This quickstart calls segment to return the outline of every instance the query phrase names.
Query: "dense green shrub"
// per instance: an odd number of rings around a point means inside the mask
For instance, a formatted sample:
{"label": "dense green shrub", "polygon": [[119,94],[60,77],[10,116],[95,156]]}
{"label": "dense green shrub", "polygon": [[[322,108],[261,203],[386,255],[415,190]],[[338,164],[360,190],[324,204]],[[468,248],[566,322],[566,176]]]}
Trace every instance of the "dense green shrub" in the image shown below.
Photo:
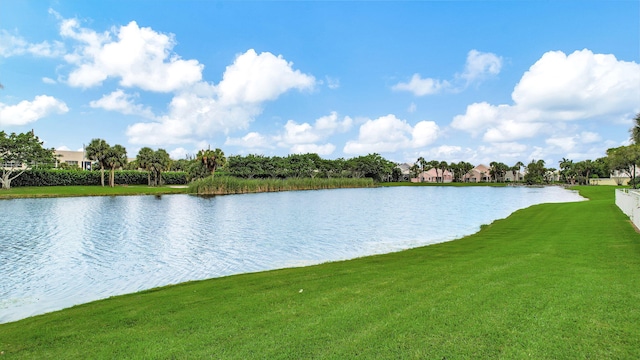
{"label": "dense green shrub", "polygon": [[[188,183],[186,175],[186,172],[181,171],[177,171],[173,172],[164,172],[162,173],[163,183],[166,185],[184,185]],[[145,175],[146,177],[146,172]]]}
{"label": "dense green shrub", "polygon": [[[82,171],[51,169],[46,170],[40,169],[35,169],[27,171],[17,178],[12,181],[11,187],[36,186],[62,186],[85,185],[100,185],[100,171]],[[115,183],[118,185],[144,185],[148,183],[148,176],[147,172],[133,170],[115,171]],[[185,172],[164,172],[162,175],[164,183],[168,185],[178,185],[187,184]],[[109,172],[105,171],[105,182],[107,182]]]}

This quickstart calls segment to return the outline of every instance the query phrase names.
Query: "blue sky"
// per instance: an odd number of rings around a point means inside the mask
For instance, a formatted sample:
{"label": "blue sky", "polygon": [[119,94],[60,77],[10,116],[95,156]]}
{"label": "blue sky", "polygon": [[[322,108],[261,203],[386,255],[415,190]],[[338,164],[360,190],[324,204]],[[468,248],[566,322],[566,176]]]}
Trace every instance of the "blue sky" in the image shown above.
{"label": "blue sky", "polygon": [[607,148],[627,144],[632,117],[640,111],[640,1],[415,1],[393,2],[343,1],[310,2],[278,1],[77,1],[4,1],[0,3],[0,113],[0,129],[9,132],[35,131],[49,148],[79,150],[94,137],[125,146],[132,158],[142,146],[167,149],[175,160],[209,146],[222,148],[226,154],[281,155],[314,152],[325,158],[352,157],[375,152],[396,162],[414,162],[420,155],[426,159],[478,163],[542,160],[554,167],[562,157],[579,160],[603,157]]}

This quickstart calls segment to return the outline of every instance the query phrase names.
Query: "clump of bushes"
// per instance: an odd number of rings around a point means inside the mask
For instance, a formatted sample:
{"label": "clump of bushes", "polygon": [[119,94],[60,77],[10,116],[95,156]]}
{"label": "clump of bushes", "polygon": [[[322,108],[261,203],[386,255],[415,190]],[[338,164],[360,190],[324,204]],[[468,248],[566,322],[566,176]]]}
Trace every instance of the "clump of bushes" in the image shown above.
{"label": "clump of bushes", "polygon": [[[20,176],[15,179],[11,182],[12,187],[37,186],[76,186],[101,185],[101,176],[100,171],[85,171],[50,169],[33,169],[26,171]],[[115,171],[115,183],[119,185],[146,185],[148,182],[148,172],[132,170]],[[162,172],[163,183],[169,185],[182,185],[187,184],[186,172]],[[105,177],[107,176],[105,171]]]}

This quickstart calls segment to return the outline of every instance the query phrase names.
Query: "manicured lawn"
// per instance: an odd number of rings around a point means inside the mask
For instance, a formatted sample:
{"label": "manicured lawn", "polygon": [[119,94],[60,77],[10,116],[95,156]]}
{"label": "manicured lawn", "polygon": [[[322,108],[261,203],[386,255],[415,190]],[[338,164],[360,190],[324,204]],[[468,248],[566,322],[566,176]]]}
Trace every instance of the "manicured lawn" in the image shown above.
{"label": "manicured lawn", "polygon": [[158,187],[151,187],[144,185],[131,185],[127,186],[117,186],[113,188],[107,186],[103,187],[99,186],[53,186],[31,187],[16,187],[8,189],[0,189],[0,199],[14,198],[53,197],[88,196],[136,195],[170,194],[181,193],[186,193],[186,189],[166,186]]}
{"label": "manicured lawn", "polygon": [[537,205],[487,226],[480,233],[454,241],[396,253],[308,267],[241,275],[184,284],[104,300],[0,326],[0,349],[7,359],[134,358],[294,359],[309,358],[349,359],[354,358],[419,359],[566,359],[640,359],[640,236],[613,202],[613,187],[595,186],[581,188],[582,193],[593,200],[587,202]]}

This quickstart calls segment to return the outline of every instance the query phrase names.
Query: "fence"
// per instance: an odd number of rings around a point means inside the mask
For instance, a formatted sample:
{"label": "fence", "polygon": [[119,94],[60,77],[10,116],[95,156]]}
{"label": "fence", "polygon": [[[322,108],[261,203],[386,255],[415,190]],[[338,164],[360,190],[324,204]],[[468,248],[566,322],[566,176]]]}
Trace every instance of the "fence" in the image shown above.
{"label": "fence", "polygon": [[640,190],[624,189],[616,189],[615,198],[615,202],[618,207],[628,216],[636,227],[640,228]]}

